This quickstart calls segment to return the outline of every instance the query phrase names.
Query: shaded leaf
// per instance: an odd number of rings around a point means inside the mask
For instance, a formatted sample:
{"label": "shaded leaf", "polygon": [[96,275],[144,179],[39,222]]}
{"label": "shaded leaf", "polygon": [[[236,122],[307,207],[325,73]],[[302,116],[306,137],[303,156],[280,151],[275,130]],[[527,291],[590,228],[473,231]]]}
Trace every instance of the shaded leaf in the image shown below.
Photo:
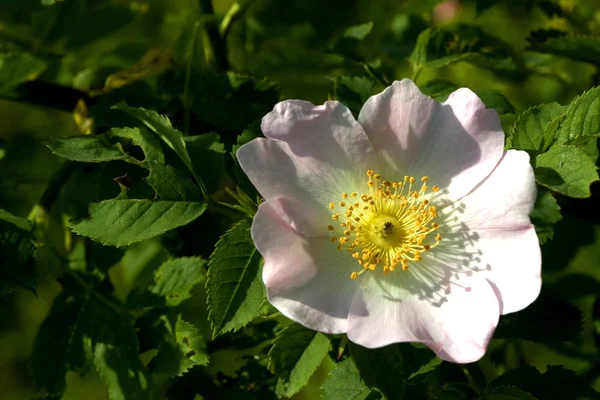
{"label": "shaded leaf", "polygon": [[0,296],[10,293],[12,290],[20,288],[29,290],[36,295],[37,272],[36,265],[34,258],[35,250],[35,246],[31,232],[32,227],[31,222],[25,219],[17,217],[4,210],[0,209]]}
{"label": "shaded leaf", "polygon": [[492,400],[537,400],[537,398],[530,394],[515,386],[501,386],[496,388],[490,392],[485,396],[485,399]]}
{"label": "shaded leaf", "polygon": [[219,135],[215,133],[210,133],[201,135],[183,137],[189,153],[197,176],[201,177],[209,192],[215,191],[219,187],[219,183],[224,170],[224,164],[225,146],[220,142]]}
{"label": "shaded leaf", "polygon": [[597,169],[594,162],[587,153],[580,148],[555,144],[545,153],[538,155],[535,160],[535,173],[537,181],[542,185],[552,190],[567,196],[577,198],[583,198],[591,196],[590,185],[598,179]]}
{"label": "shaded leaf", "polygon": [[183,301],[191,297],[191,292],[194,286],[203,281],[206,261],[198,257],[181,257],[163,263],[159,268],[155,270],[153,280],[142,293],[131,293],[127,300],[127,304],[132,306],[151,307],[175,306],[179,304]]}
{"label": "shaded leaf", "polygon": [[176,201],[201,201],[203,197],[199,187],[184,173],[168,165],[156,164],[151,168],[150,173],[147,179],[148,184],[155,190],[157,195],[161,200]]}
{"label": "shaded leaf", "polygon": [[134,200],[107,200],[96,203],[92,203],[89,208],[90,217],[70,224],[75,233],[88,237],[103,244],[119,247],[126,246],[136,242],[156,236],[195,220],[204,212],[206,205],[199,202]]}
{"label": "shaded leaf", "polygon": [[575,300],[587,296],[600,294],[600,282],[594,277],[590,275],[579,273],[574,273],[565,276],[552,285],[553,290],[568,299]]}
{"label": "shaded leaf", "polygon": [[[494,90],[486,89],[478,89],[473,92],[483,101],[487,108],[493,108],[500,114],[514,113],[515,110],[513,105],[509,102],[503,94]],[[422,85],[420,85],[420,90],[437,101],[442,102],[446,101],[449,95],[460,87],[451,82],[439,79],[434,79],[436,80],[429,81]]]}
{"label": "shaded leaf", "polygon": [[164,164],[165,160],[162,148],[157,138],[147,130],[143,128],[114,128],[109,130],[106,134],[107,137],[113,139],[119,139],[124,143],[130,143],[141,148],[145,156],[144,162],[148,164]]}
{"label": "shaded leaf", "polygon": [[303,387],[308,383],[309,379],[321,363],[328,351],[330,343],[329,338],[321,333],[310,330],[298,324],[292,324],[281,330],[273,342],[273,346],[269,352],[269,369],[279,377],[277,388],[277,392],[279,396],[290,397],[297,393]]}
{"label": "shaded leaf", "polygon": [[356,117],[357,117],[363,105],[369,97],[373,95],[374,82],[369,79],[362,77],[339,77],[334,80],[334,92],[337,99],[351,110]]}
{"label": "shaded leaf", "polygon": [[29,53],[5,52],[0,52],[0,91],[6,91],[25,82],[35,80],[46,68],[49,63]]}
{"label": "shaded leaf", "polygon": [[210,258],[207,280],[209,315],[211,321],[214,337],[229,331],[236,331],[259,315],[262,302],[265,297],[264,285],[261,281],[259,271],[261,257],[254,245],[250,233],[250,222],[245,219],[236,224],[222,236]]}
{"label": "shaded leaf", "polygon": [[534,208],[530,215],[531,220],[534,225],[541,245],[549,239],[553,239],[553,226],[562,218],[560,206],[559,206],[551,192],[543,188],[538,188],[536,203],[535,203]]}
{"label": "shaded leaf", "polygon": [[138,353],[138,342],[133,328],[130,323],[121,317],[116,317],[108,320],[99,332],[94,352],[94,366],[108,387],[111,400],[148,400],[154,397],[152,376],[140,360]]}
{"label": "shaded leaf", "polygon": [[[353,359],[363,381],[368,387],[377,389],[389,399],[402,399],[405,391],[406,379],[400,345],[395,344],[376,349],[368,349],[351,342],[349,347]],[[395,379],[390,379],[391,375]]]}
{"label": "shaded leaf", "polygon": [[542,31],[534,32],[534,36],[529,40],[532,42],[529,49],[534,51],[556,55],[570,58],[574,60],[592,63],[600,66],[600,38],[589,36],[569,36],[557,35],[553,37],[547,37],[542,40]]}
{"label": "shaded leaf", "polygon": [[341,362],[336,364],[324,383],[321,387],[321,398],[325,400],[372,400],[381,399],[381,394],[374,390],[371,390],[361,379],[358,369],[351,358],[347,358]]}

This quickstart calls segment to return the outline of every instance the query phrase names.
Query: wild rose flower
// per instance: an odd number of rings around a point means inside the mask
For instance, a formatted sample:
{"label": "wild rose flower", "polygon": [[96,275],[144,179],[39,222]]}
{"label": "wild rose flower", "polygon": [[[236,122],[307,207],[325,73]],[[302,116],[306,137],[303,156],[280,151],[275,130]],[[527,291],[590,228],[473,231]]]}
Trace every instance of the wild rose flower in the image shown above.
{"label": "wild rose flower", "polygon": [[237,154],[240,164],[265,200],[260,206],[252,224],[252,238],[265,260],[263,278],[270,302],[286,316],[314,330],[329,333],[346,333],[351,341],[372,349],[398,342],[422,342],[443,359],[464,364],[482,358],[500,315],[518,311],[532,303],[539,294],[541,259],[537,236],[529,219],[536,193],[533,172],[526,152],[503,149],[504,137],[497,112],[487,108],[469,89],[458,89],[442,104],[422,94],[410,80],[402,80],[366,101],[356,122],[348,108],[335,100],[316,107],[309,102],[293,100],[281,102],[263,119],[261,128],[266,138],[258,138],[240,148]]}

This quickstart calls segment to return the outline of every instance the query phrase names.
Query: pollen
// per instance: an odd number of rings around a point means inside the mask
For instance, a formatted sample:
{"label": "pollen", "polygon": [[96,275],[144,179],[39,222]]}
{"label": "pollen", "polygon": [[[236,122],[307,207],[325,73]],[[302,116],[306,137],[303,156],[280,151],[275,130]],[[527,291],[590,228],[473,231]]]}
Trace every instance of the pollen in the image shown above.
{"label": "pollen", "polygon": [[[339,251],[347,251],[356,261],[360,270],[350,273],[350,279],[355,280],[365,271],[381,271],[385,273],[392,273],[396,271],[407,271],[412,266],[422,261],[426,254],[440,244],[442,237],[438,231],[441,225],[435,220],[438,216],[436,207],[432,205],[436,195],[441,189],[437,186],[427,186],[430,180],[427,175],[420,178],[420,188],[415,187],[416,178],[412,176],[404,176],[402,180],[396,181],[384,180],[381,175],[373,170],[367,170],[368,193],[346,192],[340,194],[341,199],[328,203],[331,210],[338,205],[342,208],[341,212],[332,214],[332,220],[340,223],[342,236],[332,236],[331,241]],[[328,225],[328,230],[332,233],[337,229],[332,225]],[[354,197],[358,202],[354,203],[343,201]]]}

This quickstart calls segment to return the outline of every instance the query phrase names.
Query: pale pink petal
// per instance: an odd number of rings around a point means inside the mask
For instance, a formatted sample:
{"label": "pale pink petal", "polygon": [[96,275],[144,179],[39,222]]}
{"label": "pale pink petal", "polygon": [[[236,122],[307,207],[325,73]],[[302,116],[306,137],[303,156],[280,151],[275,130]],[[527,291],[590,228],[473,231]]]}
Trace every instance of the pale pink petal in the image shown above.
{"label": "pale pink petal", "polygon": [[253,221],[251,231],[253,240],[258,250],[265,259],[263,270],[263,280],[266,286],[268,299],[283,315],[312,329],[328,333],[345,333],[351,301],[357,289],[357,283],[350,278],[352,259],[346,251],[337,251],[334,244],[327,238],[323,237],[318,238],[301,235],[291,227],[301,215],[294,214],[295,208],[289,206],[284,198],[272,198],[261,204]]}
{"label": "pale pink petal", "polygon": [[[353,300],[348,323],[348,339],[367,348],[376,348],[399,342],[421,342],[428,346],[441,358],[448,361],[460,363],[474,362],[481,358],[485,352],[499,318],[499,307],[498,300],[491,285],[484,279],[477,277],[464,278],[458,283],[434,285],[427,281],[420,281],[410,270],[406,272],[398,271],[384,275],[373,273],[366,273],[361,283],[361,288]],[[432,264],[426,266],[420,263],[414,265],[411,269],[424,268],[438,268],[443,271],[445,266]]]}
{"label": "pale pink petal", "polygon": [[504,136],[498,114],[492,109],[485,109],[485,105],[474,93],[467,89],[460,89],[451,94],[446,102],[441,104],[426,96],[409,80],[405,79],[394,83],[383,92],[368,99],[360,112],[359,121],[364,128],[377,154],[384,178],[390,180],[399,180],[405,175],[412,175],[418,179],[422,176],[429,176],[431,185],[436,185],[447,190],[449,200],[456,200],[467,194],[489,174],[498,163],[503,153]]}
{"label": "pale pink petal", "polygon": [[475,262],[479,265],[479,269],[485,270],[485,275],[495,288],[500,301],[500,311],[502,315],[522,310],[532,303],[538,297],[541,287],[541,253],[538,238],[532,225],[526,228],[511,230],[483,230],[473,232],[476,238],[474,244],[478,252]]}
{"label": "pale pink petal", "polygon": [[491,175],[480,184],[474,191],[452,206],[446,208],[442,212],[451,212],[470,229],[480,230],[485,229],[505,229],[526,228],[531,226],[529,215],[532,211],[536,196],[535,180],[532,167],[529,162],[529,156],[525,151],[509,150],[502,159]]}
{"label": "pale pink petal", "polygon": [[263,118],[262,129],[265,135],[272,139],[256,139],[240,148],[237,153],[240,165],[262,196],[267,199],[281,195],[298,200],[301,211],[306,217],[306,225],[300,230],[310,235],[327,235],[327,226],[331,218],[329,203],[340,201],[342,193],[355,191],[360,193],[368,190],[366,175],[366,171],[377,167],[374,152],[365,133],[347,108],[338,102],[328,101],[322,106],[316,107],[310,103],[301,101],[285,101],[276,105],[273,111]]}

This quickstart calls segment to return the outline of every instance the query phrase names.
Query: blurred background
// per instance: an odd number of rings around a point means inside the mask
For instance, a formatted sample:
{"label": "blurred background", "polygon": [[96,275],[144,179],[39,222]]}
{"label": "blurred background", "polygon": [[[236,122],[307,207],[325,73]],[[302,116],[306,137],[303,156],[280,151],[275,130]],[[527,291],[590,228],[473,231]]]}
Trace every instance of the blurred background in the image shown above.
{"label": "blurred background", "polygon": [[[296,98],[319,104],[330,98],[343,97],[344,86],[366,95],[345,98],[354,112],[368,96],[395,80],[410,77],[429,94],[441,99],[455,87],[470,87],[501,114],[506,133],[510,132],[517,115],[534,104],[557,102],[563,105],[600,82],[600,44],[590,44],[589,51],[572,54],[542,48],[548,38],[569,34],[584,37],[600,36],[600,3],[596,0],[497,0],[300,0],[0,0],[0,209],[43,222],[41,235],[72,260],[77,241],[66,228],[68,219],[80,216],[88,201],[118,195],[118,186],[112,182],[98,194],[90,183],[107,171],[95,167],[78,171],[52,199],[47,189],[64,163],[42,144],[50,137],[65,137],[88,134],[114,125],[108,108],[122,100],[169,115],[174,125],[186,135],[217,132],[228,152],[243,129],[269,111],[279,99]],[[534,365],[543,371],[548,364],[561,364],[583,375],[589,384],[600,390],[600,301],[600,224],[597,195],[589,200],[563,200],[563,219],[554,227],[554,238],[544,243],[544,282],[582,310],[583,331],[575,342],[540,343],[495,339],[480,368],[490,375],[521,365]],[[0,298],[0,398],[6,400],[34,398],[29,359],[36,334],[61,286],[51,255],[38,251],[39,273],[37,295],[22,290]],[[192,224],[171,235],[139,243],[125,250],[123,257],[110,271],[115,297],[124,299],[142,276],[165,260],[174,249],[181,254],[201,254],[207,259],[226,226],[217,219],[209,230]],[[224,343],[215,347],[205,373],[209,380],[239,379],[240,369],[258,349]],[[108,399],[107,389],[93,369],[84,375],[68,373],[65,399]],[[185,318],[211,337],[203,290],[181,306]],[[427,28],[434,28],[437,36],[426,51],[436,53],[431,62],[414,65],[416,41]],[[296,399],[314,399],[333,363],[327,359]],[[254,374],[270,375],[258,367],[246,371],[246,384],[252,383]],[[560,319],[561,307],[544,311]],[[260,330],[246,334],[260,344]],[[50,201],[53,206],[49,212],[38,204]],[[343,77],[366,77],[368,82]],[[157,399],[166,395],[158,390]]]}

